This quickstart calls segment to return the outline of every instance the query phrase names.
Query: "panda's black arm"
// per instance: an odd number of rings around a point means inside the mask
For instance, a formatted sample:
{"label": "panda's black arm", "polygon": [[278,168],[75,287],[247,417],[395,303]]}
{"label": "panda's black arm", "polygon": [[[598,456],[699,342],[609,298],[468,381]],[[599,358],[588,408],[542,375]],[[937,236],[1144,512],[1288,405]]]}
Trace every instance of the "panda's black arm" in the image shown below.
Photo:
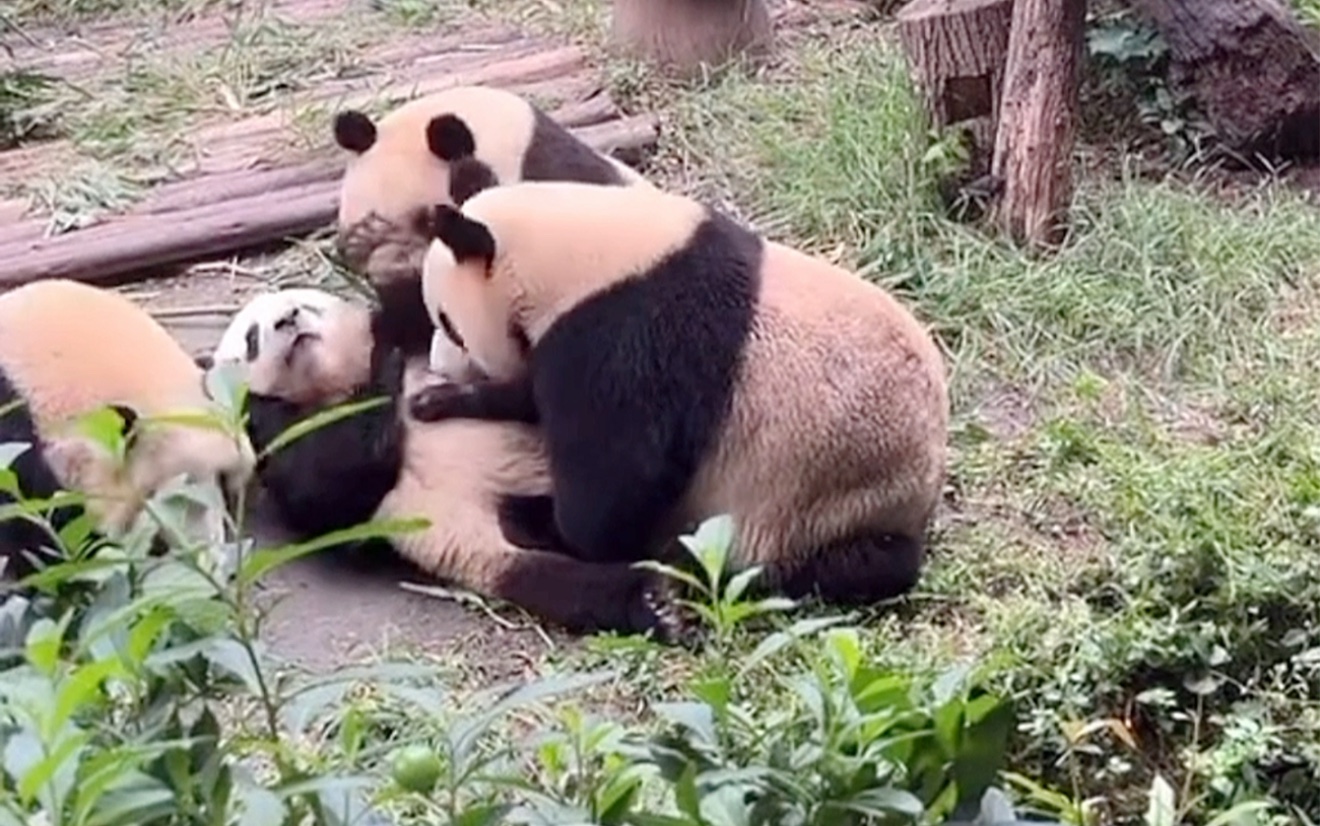
{"label": "panda's black arm", "polygon": [[[322,425],[263,457],[257,473],[288,527],[309,538],[362,523],[373,517],[382,499],[396,486],[403,459],[403,424],[398,414],[397,401],[401,394],[402,365],[387,355],[376,367],[376,381],[350,398],[350,404],[385,395],[387,402]],[[280,399],[251,394],[248,401],[248,434],[259,454],[292,425],[319,413]]]}
{"label": "panda's black arm", "polygon": [[409,400],[409,414],[419,422],[434,422],[449,418],[460,418],[520,422],[531,425],[539,424],[540,416],[534,400],[532,384],[529,378],[510,381],[481,380],[463,383],[448,383],[429,386],[412,395]]}

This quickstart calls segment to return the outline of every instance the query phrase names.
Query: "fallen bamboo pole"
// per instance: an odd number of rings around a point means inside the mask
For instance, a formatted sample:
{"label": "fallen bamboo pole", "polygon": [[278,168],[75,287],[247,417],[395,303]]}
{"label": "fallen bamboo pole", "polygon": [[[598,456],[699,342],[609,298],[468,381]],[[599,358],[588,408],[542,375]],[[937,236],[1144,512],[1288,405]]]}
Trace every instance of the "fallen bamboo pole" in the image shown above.
{"label": "fallen bamboo pole", "polygon": [[[236,199],[210,203],[164,213],[141,213],[112,217],[98,225],[48,238],[27,239],[0,246],[0,260],[7,263],[0,273],[0,286],[13,287],[39,279],[63,277],[93,283],[110,281],[137,270],[147,270],[282,241],[320,229],[332,222],[337,211],[339,181],[331,179],[252,193]],[[604,152],[637,150],[656,141],[657,123],[654,116],[640,115],[574,130],[580,138]]]}

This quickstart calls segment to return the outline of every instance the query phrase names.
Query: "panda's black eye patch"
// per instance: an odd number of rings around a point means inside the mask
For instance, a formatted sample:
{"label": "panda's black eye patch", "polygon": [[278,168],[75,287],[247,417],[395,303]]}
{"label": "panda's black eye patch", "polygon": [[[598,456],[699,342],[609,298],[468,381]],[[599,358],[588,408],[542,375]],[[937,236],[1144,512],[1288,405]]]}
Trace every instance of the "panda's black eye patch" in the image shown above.
{"label": "panda's black eye patch", "polygon": [[245,351],[247,361],[253,361],[258,357],[260,352],[259,333],[259,325],[253,324],[247,330],[245,336]]}
{"label": "panda's black eye patch", "polygon": [[453,326],[447,315],[440,311],[437,315],[438,324],[445,334],[455,345],[462,349],[465,349],[464,341]]}
{"label": "panda's black eye patch", "polygon": [[273,326],[275,331],[283,333],[288,331],[296,325],[300,312],[300,308],[294,307],[283,316],[276,320]]}

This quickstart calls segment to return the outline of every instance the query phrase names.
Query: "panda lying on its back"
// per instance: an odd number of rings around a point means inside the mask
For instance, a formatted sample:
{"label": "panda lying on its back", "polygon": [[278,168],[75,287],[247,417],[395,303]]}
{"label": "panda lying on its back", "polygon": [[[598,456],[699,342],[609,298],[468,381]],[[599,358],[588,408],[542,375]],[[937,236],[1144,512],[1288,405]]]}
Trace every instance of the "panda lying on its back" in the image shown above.
{"label": "panda lying on its back", "polygon": [[[520,524],[516,515],[537,510],[524,505],[551,492],[538,432],[524,425],[457,421],[425,426],[406,421],[396,406],[406,386],[413,391],[428,379],[424,358],[405,361],[397,350],[377,344],[371,312],[366,307],[316,290],[259,295],[239,313],[213,357],[216,363],[243,363],[249,385],[249,433],[258,451],[299,420],[337,404],[385,396],[389,401],[316,429],[262,460],[257,475],[288,527],[307,538],[379,518],[428,518],[431,527],[392,538],[396,551],[425,571],[479,593],[514,603],[543,618],[575,630],[655,631],[663,639],[671,635],[658,601],[660,583],[649,574],[622,564],[593,565],[572,559],[546,524]],[[455,370],[468,366],[456,350]],[[507,508],[512,500],[525,507]]]}
{"label": "panda lying on its back", "polygon": [[[119,293],[63,279],[34,282],[0,296],[0,427],[0,443],[25,442],[32,446],[11,464],[26,499],[46,499],[60,490],[83,493],[97,529],[113,539],[132,526],[146,500],[170,480],[184,474],[195,482],[218,484],[227,498],[239,493],[252,473],[254,458],[248,441],[209,427],[150,419],[156,415],[206,411],[210,406],[202,371],[172,337],[147,312]],[[52,542],[44,529],[22,518],[0,521],[0,555],[7,559],[7,573],[22,577],[33,570],[27,554],[40,557]],[[120,415],[127,450],[122,462],[73,427],[76,418],[110,406]],[[224,514],[215,509],[199,509],[186,517],[214,549],[225,540]],[[62,507],[49,520],[58,531],[76,515]],[[6,494],[0,494],[0,504],[14,501]]]}
{"label": "panda lying on its back", "polygon": [[649,185],[644,178],[624,164],[591,148],[526,99],[503,89],[470,85],[440,91],[403,104],[376,123],[359,111],[346,110],[335,116],[334,133],[337,144],[350,153],[342,183],[337,221],[339,250],[349,266],[368,275],[378,293],[386,321],[382,328],[411,356],[424,355],[432,327],[422,304],[418,279],[427,241],[424,221],[428,208],[439,202],[459,204],[483,189],[522,180],[569,180],[611,186]]}

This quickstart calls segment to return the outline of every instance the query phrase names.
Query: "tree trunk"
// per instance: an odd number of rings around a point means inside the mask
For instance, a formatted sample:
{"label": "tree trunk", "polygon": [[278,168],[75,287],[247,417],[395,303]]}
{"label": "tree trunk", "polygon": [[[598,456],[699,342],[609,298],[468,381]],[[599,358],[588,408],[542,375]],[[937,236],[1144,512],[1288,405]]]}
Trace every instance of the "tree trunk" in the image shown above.
{"label": "tree trunk", "polygon": [[1192,94],[1219,137],[1227,145],[1239,151],[1274,158],[1313,157],[1320,153],[1320,44],[1315,34],[1305,29],[1280,0],[1132,0],[1137,10],[1159,29],[1170,49],[1172,84]]}
{"label": "tree trunk", "polygon": [[704,64],[717,65],[740,55],[759,56],[769,49],[772,38],[772,23],[765,0],[614,0],[612,16],[612,36],[616,45],[625,51],[663,68],[683,74],[697,70]]}
{"label": "tree trunk", "polygon": [[993,148],[1014,0],[912,0],[896,14],[898,33],[917,84],[922,91],[933,124],[941,129],[964,122],[971,131],[974,141],[972,166],[988,165],[988,156]]}
{"label": "tree trunk", "polygon": [[1015,0],[992,170],[992,174],[1003,183],[1002,196],[995,208],[996,221],[1004,232],[1015,240],[1037,249],[1060,244],[1067,227],[1067,213],[1073,193],[1072,157],[1077,127],[1078,87],[1085,17],[1085,0]]}

